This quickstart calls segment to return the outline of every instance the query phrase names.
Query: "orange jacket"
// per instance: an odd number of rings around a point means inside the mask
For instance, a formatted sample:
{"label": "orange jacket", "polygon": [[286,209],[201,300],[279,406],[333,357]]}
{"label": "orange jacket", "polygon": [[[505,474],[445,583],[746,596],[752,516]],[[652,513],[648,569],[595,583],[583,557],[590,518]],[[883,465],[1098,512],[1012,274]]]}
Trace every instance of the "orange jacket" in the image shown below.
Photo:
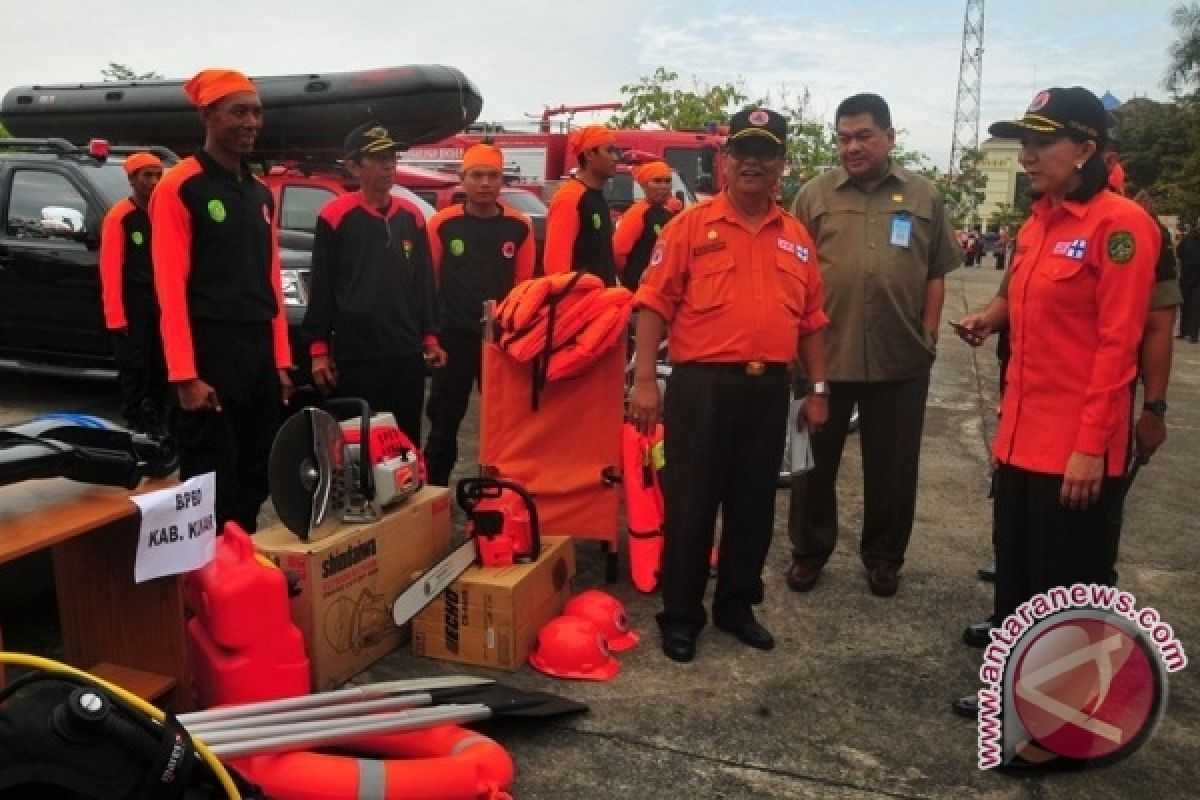
{"label": "orange jacket", "polygon": [[1161,239],[1160,231],[1150,216],[1132,201],[1105,189],[1086,203],[1066,202],[1054,210],[1044,198],[1034,204],[1032,215],[1018,233],[1007,295],[1012,353],[993,452],[998,461],[1039,473],[1062,475],[1072,451],[1106,456],[1106,475],[1122,475],[1127,457],[1132,389]]}

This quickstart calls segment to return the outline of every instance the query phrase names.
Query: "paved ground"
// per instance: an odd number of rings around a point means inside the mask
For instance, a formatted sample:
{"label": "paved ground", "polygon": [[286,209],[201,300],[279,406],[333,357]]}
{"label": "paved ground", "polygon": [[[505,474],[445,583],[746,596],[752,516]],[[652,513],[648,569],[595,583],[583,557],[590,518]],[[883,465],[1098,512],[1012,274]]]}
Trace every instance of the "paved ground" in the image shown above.
{"label": "paved ground", "polygon": [[[1168,714],[1151,742],[1128,760],[1098,772],[1027,778],[981,772],[976,766],[976,726],[949,713],[952,698],[977,688],[979,654],[958,643],[962,626],[985,616],[990,607],[990,587],[974,579],[975,568],[990,560],[986,443],[993,427],[997,364],[990,349],[973,352],[946,331],[933,379],[926,429],[916,530],[898,596],[886,600],[869,595],[857,556],[857,531],[861,518],[858,454],[851,444],[841,482],[843,538],[818,588],[807,596],[790,593],[781,578],[788,561],[786,530],[788,492],[778,493],[776,535],[766,575],[768,594],[760,616],[780,642],[771,654],[752,651],[711,627],[704,632],[696,662],[679,666],[661,655],[652,622],[658,599],[638,595],[625,578],[613,588],[644,635],[643,645],[621,657],[623,672],[609,684],[570,683],[546,678],[527,668],[515,674],[488,673],[519,686],[547,689],[591,704],[590,714],[544,726],[511,723],[498,733],[518,761],[517,798],[854,798],[877,797],[1108,798],[1193,796],[1200,781],[1200,684],[1194,667],[1172,678]],[[1132,496],[1121,561],[1122,584],[1172,624],[1182,642],[1200,652],[1200,605],[1196,585],[1194,472],[1200,462],[1200,346],[1183,344],[1177,357],[1166,448],[1142,473]],[[956,271],[949,281],[946,318],[980,308],[996,289],[1000,273],[990,269]],[[387,658],[368,674],[373,679],[459,669],[401,653]],[[577,588],[603,586],[602,557],[593,545],[579,547],[582,572]]]}
{"label": "paved ground", "polygon": [[[849,446],[841,483],[843,538],[818,589],[803,597],[787,591],[781,577],[788,561],[786,530],[788,492],[778,493],[776,536],[766,575],[767,597],[760,616],[780,642],[771,654],[752,651],[712,628],[705,630],[696,662],[678,666],[661,655],[652,623],[658,599],[638,595],[625,578],[610,589],[623,599],[645,641],[622,658],[623,674],[608,684],[558,682],[526,668],[516,673],[479,672],[522,687],[547,689],[591,704],[590,713],[558,723],[510,723],[494,731],[517,761],[516,798],[822,798],[911,797],[1065,798],[1192,797],[1200,784],[1200,686],[1195,665],[1172,677],[1167,715],[1149,743],[1129,759],[1100,771],[1020,778],[977,770],[975,726],[948,713],[951,699],[977,687],[978,653],[957,642],[963,624],[983,618],[990,606],[989,586],[974,579],[975,568],[990,560],[986,445],[994,418],[996,367],[990,348],[973,352],[946,331],[932,380],[916,527],[898,597],[883,600],[869,595],[856,553],[861,510],[857,451]],[[1177,353],[1170,397],[1169,443],[1141,474],[1130,500],[1121,558],[1121,585],[1169,621],[1183,645],[1200,654],[1200,597],[1196,590],[1196,476],[1200,459],[1200,347],[1183,343]],[[0,375],[0,424],[21,420],[38,408],[65,408],[110,414],[115,405],[112,387]],[[947,319],[982,306],[994,291],[1000,272],[960,269],[948,279]],[[362,680],[460,672],[462,667],[413,657],[401,650],[378,663]],[[596,546],[582,545],[577,588],[603,585],[603,559]]]}

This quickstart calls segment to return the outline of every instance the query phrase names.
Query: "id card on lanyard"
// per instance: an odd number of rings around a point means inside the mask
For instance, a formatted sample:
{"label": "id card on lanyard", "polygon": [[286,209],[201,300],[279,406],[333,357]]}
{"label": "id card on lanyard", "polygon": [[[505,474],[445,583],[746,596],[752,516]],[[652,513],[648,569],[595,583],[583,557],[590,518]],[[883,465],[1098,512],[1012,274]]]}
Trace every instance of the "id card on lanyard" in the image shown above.
{"label": "id card on lanyard", "polygon": [[911,216],[903,212],[898,212],[893,214],[890,232],[890,244],[899,247],[909,248],[911,243],[912,223]]}

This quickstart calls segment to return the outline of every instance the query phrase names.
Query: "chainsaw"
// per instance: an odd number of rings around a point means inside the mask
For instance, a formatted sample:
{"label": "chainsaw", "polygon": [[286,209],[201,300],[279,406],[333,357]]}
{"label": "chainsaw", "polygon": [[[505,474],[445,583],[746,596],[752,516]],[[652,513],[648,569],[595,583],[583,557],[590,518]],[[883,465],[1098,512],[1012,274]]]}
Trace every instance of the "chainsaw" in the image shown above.
{"label": "chainsaw", "polygon": [[541,553],[540,531],[535,503],[531,494],[519,484],[493,476],[462,479],[456,487],[456,500],[467,514],[466,541],[395,598],[392,604],[392,617],[396,625],[403,625],[430,603],[475,563],[485,567],[501,567],[515,564],[536,562]]}
{"label": "chainsaw", "polygon": [[423,483],[423,467],[418,450],[397,426],[391,414],[372,415],[365,400],[344,398],[325,401],[331,411],[359,412],[358,418],[340,422],[328,411],[308,406],[291,417],[280,427],[272,445],[268,468],[269,491],[280,519],[287,528],[304,540],[317,540],[334,533],[342,522],[358,523],[376,521],[382,514],[382,507],[401,502],[415,493]]}

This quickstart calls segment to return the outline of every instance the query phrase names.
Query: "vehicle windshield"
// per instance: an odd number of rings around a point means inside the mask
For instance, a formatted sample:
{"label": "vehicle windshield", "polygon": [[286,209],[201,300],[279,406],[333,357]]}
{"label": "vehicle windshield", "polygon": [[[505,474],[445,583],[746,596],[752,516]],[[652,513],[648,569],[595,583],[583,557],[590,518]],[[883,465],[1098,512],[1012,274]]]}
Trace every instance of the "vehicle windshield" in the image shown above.
{"label": "vehicle windshield", "polygon": [[540,216],[545,216],[548,212],[547,206],[532,193],[522,190],[514,190],[510,191],[502,191],[499,198],[501,203],[513,209],[529,215]]}
{"label": "vehicle windshield", "polygon": [[80,166],[91,175],[93,186],[96,186],[109,206],[130,195],[131,191],[130,184],[123,167],[123,160],[109,159],[101,164],[90,159],[80,160]]}
{"label": "vehicle windshield", "polygon": [[[606,199],[613,210],[622,212],[634,203],[644,198],[642,187],[633,180],[632,173],[628,172],[618,172],[605,185],[603,192]],[[680,199],[685,207],[689,206],[697,202],[695,195],[681,179],[678,173],[672,171],[672,195]]]}

